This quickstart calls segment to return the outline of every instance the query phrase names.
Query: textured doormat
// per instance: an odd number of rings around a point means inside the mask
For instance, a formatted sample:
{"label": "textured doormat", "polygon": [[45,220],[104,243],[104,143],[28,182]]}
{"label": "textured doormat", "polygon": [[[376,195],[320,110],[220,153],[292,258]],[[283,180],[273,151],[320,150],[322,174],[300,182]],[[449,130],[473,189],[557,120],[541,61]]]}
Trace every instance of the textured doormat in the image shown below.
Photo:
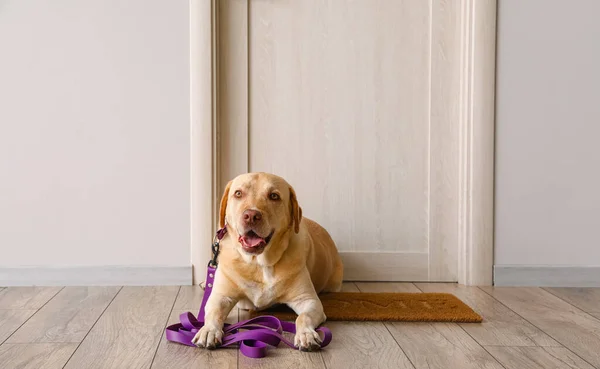
{"label": "textured doormat", "polygon": [[[417,322],[456,322],[479,323],[483,318],[454,295],[446,293],[373,293],[351,292],[339,292],[319,295],[328,321],[394,321]],[[273,315],[283,320],[294,320],[298,316],[285,305],[277,305],[266,310],[260,311],[250,311],[250,316]]]}

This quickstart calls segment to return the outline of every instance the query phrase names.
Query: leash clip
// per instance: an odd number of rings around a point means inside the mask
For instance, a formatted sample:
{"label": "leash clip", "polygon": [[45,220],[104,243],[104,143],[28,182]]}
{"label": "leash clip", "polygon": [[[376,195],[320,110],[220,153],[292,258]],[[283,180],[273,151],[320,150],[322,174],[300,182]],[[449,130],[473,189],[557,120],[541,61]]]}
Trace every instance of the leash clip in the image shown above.
{"label": "leash clip", "polygon": [[208,266],[209,267],[217,268],[218,264],[217,260],[220,250],[220,240],[224,237],[227,232],[227,230],[226,226],[218,230],[213,238],[212,246],[211,246],[213,258],[209,261]]}
{"label": "leash clip", "polygon": [[209,261],[208,266],[208,267],[217,268],[218,264],[217,260],[220,249],[219,241],[217,239],[212,245],[212,254],[213,256],[211,260]]}

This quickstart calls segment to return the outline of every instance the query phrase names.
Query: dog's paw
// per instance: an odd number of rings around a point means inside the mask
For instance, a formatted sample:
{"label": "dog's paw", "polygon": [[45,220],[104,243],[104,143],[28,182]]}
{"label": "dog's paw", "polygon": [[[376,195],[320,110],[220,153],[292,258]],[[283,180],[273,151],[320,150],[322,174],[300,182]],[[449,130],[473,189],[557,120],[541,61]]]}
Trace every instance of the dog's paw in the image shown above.
{"label": "dog's paw", "polygon": [[222,344],[223,333],[222,329],[215,327],[211,327],[204,325],[192,339],[192,343],[198,347],[210,349],[214,349]]}
{"label": "dog's paw", "polygon": [[314,329],[306,328],[297,332],[294,339],[294,343],[297,348],[301,351],[315,351],[320,349],[322,341],[318,333]]}

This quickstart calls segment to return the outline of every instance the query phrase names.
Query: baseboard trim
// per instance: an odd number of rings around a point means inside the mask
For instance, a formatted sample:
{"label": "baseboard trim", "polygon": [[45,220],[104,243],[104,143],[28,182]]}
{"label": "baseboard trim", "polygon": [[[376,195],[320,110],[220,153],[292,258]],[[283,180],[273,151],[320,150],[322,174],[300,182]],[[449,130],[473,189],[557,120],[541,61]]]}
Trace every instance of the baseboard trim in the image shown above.
{"label": "baseboard trim", "polygon": [[550,287],[600,287],[600,266],[542,266],[520,265],[496,265],[494,268],[494,286],[527,286]]}
{"label": "baseboard trim", "polygon": [[383,252],[339,252],[344,265],[344,280],[349,281],[429,281],[428,270],[429,257],[427,253]]}
{"label": "baseboard trim", "polygon": [[31,266],[23,267],[0,267],[0,286],[131,286],[158,285],[190,285],[192,281],[192,265],[188,266],[96,266],[62,267]]}

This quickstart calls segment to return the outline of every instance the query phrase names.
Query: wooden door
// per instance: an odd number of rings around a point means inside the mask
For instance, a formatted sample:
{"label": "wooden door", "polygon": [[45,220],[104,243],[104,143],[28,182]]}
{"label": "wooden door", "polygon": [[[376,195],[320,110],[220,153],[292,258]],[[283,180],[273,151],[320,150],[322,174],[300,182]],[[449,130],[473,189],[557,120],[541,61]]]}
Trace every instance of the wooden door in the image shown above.
{"label": "wooden door", "polygon": [[222,0],[216,2],[217,134],[217,190],[221,190],[227,181],[240,173],[255,171],[273,172],[285,178],[295,187],[304,215],[317,221],[329,231],[343,256],[346,280],[457,281],[461,240],[465,235],[465,214],[470,214],[468,192],[463,188],[468,181],[472,144],[464,102],[473,90],[464,81],[470,75],[466,24],[470,13],[465,10],[465,1],[348,0]]}

